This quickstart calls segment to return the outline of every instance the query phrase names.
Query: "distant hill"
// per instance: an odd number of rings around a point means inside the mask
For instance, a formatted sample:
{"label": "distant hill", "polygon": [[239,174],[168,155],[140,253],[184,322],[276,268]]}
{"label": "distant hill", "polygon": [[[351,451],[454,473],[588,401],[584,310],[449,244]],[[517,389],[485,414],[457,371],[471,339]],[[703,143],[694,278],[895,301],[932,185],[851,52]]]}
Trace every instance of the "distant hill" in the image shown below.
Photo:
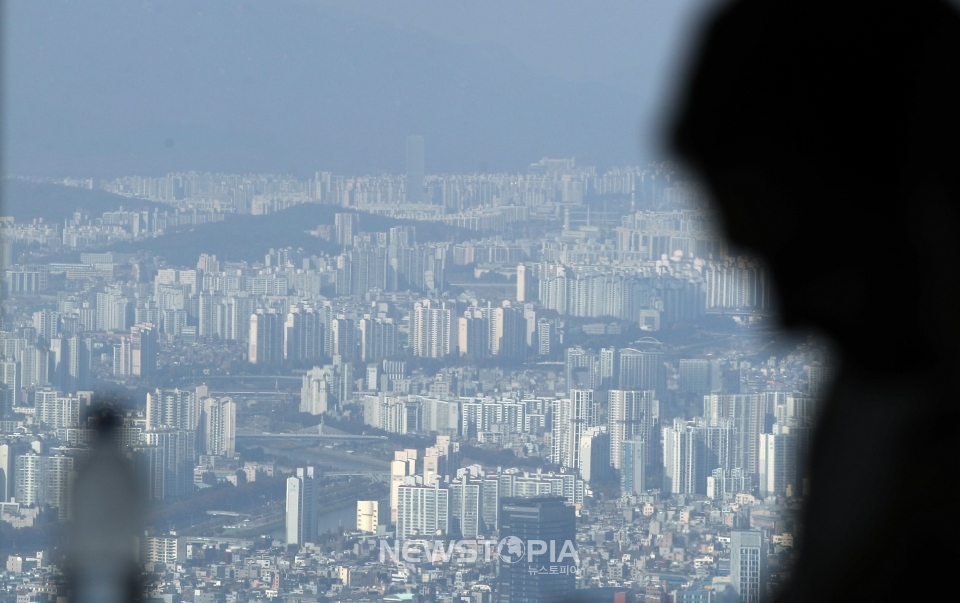
{"label": "distant hill", "polygon": [[[278,249],[287,247],[302,248],[307,254],[336,253],[342,249],[334,242],[329,242],[307,233],[321,224],[333,224],[335,213],[351,212],[340,207],[314,204],[300,204],[285,210],[264,216],[233,215],[221,222],[204,224],[182,231],[170,233],[155,239],[111,245],[107,250],[122,252],[148,251],[164,258],[173,265],[193,265],[201,253],[214,253],[220,260],[239,261],[260,261],[271,248]],[[417,242],[462,240],[477,236],[476,232],[437,223],[394,219],[363,212],[359,212],[359,227],[362,232],[387,232],[392,226],[405,225],[416,226]]]}
{"label": "distant hill", "polygon": [[36,218],[41,218],[45,221],[59,223],[68,218],[79,208],[87,210],[94,216],[123,207],[127,209],[142,208],[167,207],[154,202],[128,198],[100,190],[90,190],[47,183],[41,183],[11,178],[0,179],[0,216],[13,216],[17,222],[28,222]]}

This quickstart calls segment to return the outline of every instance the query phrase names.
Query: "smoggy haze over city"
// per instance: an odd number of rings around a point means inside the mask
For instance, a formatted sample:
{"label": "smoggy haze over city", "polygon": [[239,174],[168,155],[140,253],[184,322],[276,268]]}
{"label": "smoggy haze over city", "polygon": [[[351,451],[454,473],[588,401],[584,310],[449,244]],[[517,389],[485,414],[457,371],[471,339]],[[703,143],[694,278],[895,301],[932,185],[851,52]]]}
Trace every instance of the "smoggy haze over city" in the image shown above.
{"label": "smoggy haze over city", "polygon": [[[3,5],[3,152],[0,177],[0,603],[87,603],[77,593],[139,588],[146,603],[489,603],[768,603],[798,566],[794,534],[809,534],[800,512],[809,497],[814,424],[838,369],[829,341],[781,328],[771,267],[724,237],[717,199],[667,148],[666,133],[700,21],[716,0],[411,2],[14,0]],[[115,555],[99,554],[101,538]]]}
{"label": "smoggy haze over city", "polygon": [[28,2],[16,0],[4,4],[4,173],[32,176],[114,177],[127,174],[159,175],[172,171],[281,172],[305,176],[319,169],[350,175],[403,171],[403,138],[412,133],[426,136],[428,172],[514,171],[541,157],[577,157],[579,163],[609,167],[664,159],[659,136],[674,71],[705,2],[690,0],[678,2],[491,2],[480,6],[450,2],[318,2],[287,0],[267,3],[119,2]]}

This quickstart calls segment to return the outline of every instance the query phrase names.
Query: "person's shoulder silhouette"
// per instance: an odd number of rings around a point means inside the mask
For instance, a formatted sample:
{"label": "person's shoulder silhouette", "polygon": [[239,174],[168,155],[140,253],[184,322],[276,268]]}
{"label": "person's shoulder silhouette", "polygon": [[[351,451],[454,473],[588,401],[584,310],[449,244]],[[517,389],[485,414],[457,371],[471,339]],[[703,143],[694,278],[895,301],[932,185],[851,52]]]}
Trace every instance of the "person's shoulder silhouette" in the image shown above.
{"label": "person's shoulder silhouette", "polygon": [[[787,325],[810,324],[827,331],[843,348],[848,361],[884,372],[915,369],[920,360],[913,347],[943,344],[944,319],[955,333],[960,327],[949,307],[936,307],[935,295],[952,277],[938,272],[960,257],[954,241],[960,227],[956,208],[960,193],[957,140],[959,133],[960,21],[951,6],[936,1],[875,2],[746,0],[729,4],[709,23],[672,136],[676,149],[702,173],[714,191],[730,242],[764,256],[776,274],[782,317]],[[877,329],[903,316],[919,317],[921,325]],[[913,284],[924,276],[921,290],[895,293],[907,278]],[[923,321],[935,309],[936,323]]]}
{"label": "person's shoulder silhouette", "polygon": [[946,519],[960,506],[956,493],[937,484],[960,463],[956,446],[939,445],[929,431],[932,426],[957,423],[951,379],[960,356],[960,316],[954,308],[955,291],[960,290],[960,147],[960,21],[952,5],[931,0],[891,2],[801,0],[745,0],[726,4],[708,23],[672,133],[674,148],[707,180],[731,243],[760,255],[772,269],[780,314],[785,326],[820,329],[833,339],[842,360],[841,371],[820,419],[809,463],[811,493],[804,510],[799,559],[781,596],[784,601],[839,601],[921,598],[929,580],[908,578],[909,558],[923,563],[925,574],[942,579],[958,559],[958,529]]}

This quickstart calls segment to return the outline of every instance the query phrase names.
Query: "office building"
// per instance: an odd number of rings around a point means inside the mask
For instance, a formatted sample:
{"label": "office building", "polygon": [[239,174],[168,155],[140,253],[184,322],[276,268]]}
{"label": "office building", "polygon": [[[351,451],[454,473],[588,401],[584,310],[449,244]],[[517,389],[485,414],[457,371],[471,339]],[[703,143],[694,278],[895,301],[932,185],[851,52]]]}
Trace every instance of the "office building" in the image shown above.
{"label": "office building", "polygon": [[159,335],[156,326],[151,323],[142,323],[132,326],[130,332],[131,370],[132,376],[145,377],[153,376],[157,369],[157,360],[159,349]]}
{"label": "office building", "polygon": [[500,546],[497,552],[497,568],[495,600],[499,603],[551,603],[569,598],[576,587],[579,562],[576,550],[576,521],[574,508],[566,505],[562,497],[547,497],[528,499],[508,497],[500,499]]}
{"label": "office building", "polygon": [[762,531],[733,531],[730,535],[730,580],[733,588],[737,594],[739,603],[759,603],[765,599],[766,577],[766,557]]}
{"label": "office building", "polygon": [[317,481],[319,474],[314,467],[301,467],[296,469],[295,474],[287,478],[286,501],[286,543],[301,546],[307,543],[315,542],[318,534],[319,496]]}
{"label": "office building", "polygon": [[586,430],[579,440],[579,462],[580,474],[584,481],[590,483],[608,478],[612,473],[610,453],[610,436],[606,426],[594,426]]}
{"label": "office building", "polygon": [[648,459],[648,446],[647,441],[640,439],[627,439],[620,442],[620,457],[619,464],[621,483],[621,492],[625,495],[639,495],[646,492],[646,483]]}

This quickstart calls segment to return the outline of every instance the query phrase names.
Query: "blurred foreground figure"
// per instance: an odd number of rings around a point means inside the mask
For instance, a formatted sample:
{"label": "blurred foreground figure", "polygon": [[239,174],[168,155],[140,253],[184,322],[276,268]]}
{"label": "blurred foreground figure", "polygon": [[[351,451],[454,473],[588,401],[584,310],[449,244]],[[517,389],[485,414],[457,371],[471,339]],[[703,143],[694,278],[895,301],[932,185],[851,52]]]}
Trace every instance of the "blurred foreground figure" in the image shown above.
{"label": "blurred foreground figure", "polygon": [[72,603],[129,603],[140,599],[139,568],[137,561],[138,536],[143,534],[143,502],[140,489],[131,461],[122,454],[118,442],[121,419],[115,410],[104,406],[94,411],[97,431],[97,439],[91,455],[79,471],[72,494],[74,518],[67,546],[67,571]]}
{"label": "blurred foreground figure", "polygon": [[960,314],[956,311],[960,247],[960,22],[951,4],[929,0],[890,2],[798,0],[747,0],[729,4],[709,23],[672,136],[675,147],[701,174],[711,189],[730,242],[765,258],[774,276],[781,319],[788,328],[811,328],[831,336],[841,359],[840,370],[820,417],[809,465],[811,482],[799,536],[799,560],[780,596],[781,601],[846,601],[921,600],[956,568],[960,541],[954,514],[960,507],[959,488],[949,485],[960,461],[950,430],[958,426],[957,376],[960,365]]}

